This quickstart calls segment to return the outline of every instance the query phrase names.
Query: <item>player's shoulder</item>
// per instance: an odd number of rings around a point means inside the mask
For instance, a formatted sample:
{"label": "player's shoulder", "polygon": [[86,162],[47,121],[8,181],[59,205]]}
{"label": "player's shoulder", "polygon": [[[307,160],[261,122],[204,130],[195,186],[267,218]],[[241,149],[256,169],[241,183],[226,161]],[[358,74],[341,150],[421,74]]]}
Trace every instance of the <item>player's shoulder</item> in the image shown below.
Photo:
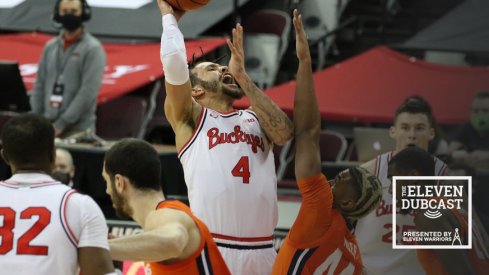
{"label": "player's shoulder", "polygon": [[391,158],[393,154],[392,150],[391,152],[388,152],[378,155],[372,159],[360,165],[362,167],[366,169],[370,172],[375,174],[377,172],[376,170],[387,165]]}
{"label": "player's shoulder", "polygon": [[377,159],[378,157],[375,158],[370,160],[360,165],[363,169],[364,168],[370,172],[373,173],[375,172],[375,168],[378,160]]}
{"label": "player's shoulder", "polygon": [[88,195],[79,193],[78,191],[67,186],[66,185],[67,188],[64,193],[65,193],[64,197],[68,204],[68,205],[72,205],[78,207],[82,207],[87,210],[94,207],[98,207],[94,199],[89,196]]}
{"label": "player's shoulder", "polygon": [[178,223],[185,225],[186,228],[196,226],[196,221],[191,214],[190,210],[186,209],[186,206],[182,203],[172,203],[164,207],[159,208],[149,213],[145,220],[145,230],[158,227],[165,225],[165,224]]}
{"label": "player's shoulder", "polygon": [[69,195],[68,193],[75,191],[70,187],[61,183],[57,182],[55,182],[53,183],[42,187],[42,188],[48,195],[49,196],[64,196],[62,197]]}
{"label": "player's shoulder", "polygon": [[255,111],[250,107],[250,108],[242,110],[240,110],[240,112],[242,115],[256,118],[258,121],[258,117]]}
{"label": "player's shoulder", "polygon": [[446,163],[441,159],[436,156],[433,156],[435,163],[435,165],[442,166],[446,166]]}

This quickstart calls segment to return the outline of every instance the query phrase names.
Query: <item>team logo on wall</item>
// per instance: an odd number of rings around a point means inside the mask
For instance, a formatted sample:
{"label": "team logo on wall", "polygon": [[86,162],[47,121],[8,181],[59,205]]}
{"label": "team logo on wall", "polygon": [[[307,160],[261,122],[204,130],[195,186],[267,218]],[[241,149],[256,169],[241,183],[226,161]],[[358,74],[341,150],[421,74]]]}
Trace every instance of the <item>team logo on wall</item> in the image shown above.
{"label": "team logo on wall", "polygon": [[[472,241],[472,202],[471,177],[437,176],[416,176],[414,177],[393,177],[393,206],[397,207],[397,214],[393,215],[393,227],[398,228],[404,228],[396,233],[393,231],[393,249],[420,249],[429,248],[470,249]],[[415,226],[406,226],[396,223],[401,215],[407,215],[414,216]]]}

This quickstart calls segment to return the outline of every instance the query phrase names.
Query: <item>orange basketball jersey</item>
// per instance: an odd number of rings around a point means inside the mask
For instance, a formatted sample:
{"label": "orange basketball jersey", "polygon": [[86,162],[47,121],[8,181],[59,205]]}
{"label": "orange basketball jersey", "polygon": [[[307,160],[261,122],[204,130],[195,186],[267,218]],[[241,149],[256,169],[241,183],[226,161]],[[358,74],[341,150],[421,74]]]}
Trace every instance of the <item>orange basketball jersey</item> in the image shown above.
{"label": "orange basketball jersey", "polygon": [[[277,256],[272,274],[361,274],[362,270],[362,263],[358,246],[355,238],[351,233],[344,218],[338,210],[332,208],[332,193],[329,184],[324,175],[320,175],[307,179],[297,181],[303,197],[299,215],[286,238]],[[305,240],[312,236],[321,236],[314,240]]]}
{"label": "orange basketball jersey", "polygon": [[158,205],[156,209],[169,208],[180,210],[190,215],[197,225],[199,229],[201,237],[201,242],[197,251],[192,256],[181,262],[174,264],[165,264],[152,262],[147,264],[149,264],[151,271],[150,275],[162,275],[179,274],[183,275],[190,274],[205,274],[228,275],[230,273],[212,237],[206,225],[192,214],[189,207],[178,201],[171,201],[165,200]]}

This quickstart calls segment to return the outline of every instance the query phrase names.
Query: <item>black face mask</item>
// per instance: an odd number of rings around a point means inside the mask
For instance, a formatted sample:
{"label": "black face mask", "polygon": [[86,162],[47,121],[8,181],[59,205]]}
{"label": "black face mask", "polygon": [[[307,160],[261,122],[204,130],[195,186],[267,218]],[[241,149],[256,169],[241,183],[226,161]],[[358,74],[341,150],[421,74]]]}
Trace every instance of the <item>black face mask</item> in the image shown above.
{"label": "black face mask", "polygon": [[66,185],[69,185],[71,178],[69,174],[68,173],[64,173],[59,171],[57,171],[52,174],[53,179],[57,180]]}
{"label": "black face mask", "polygon": [[72,14],[65,14],[67,15],[60,16],[60,23],[62,24],[63,28],[69,31],[73,31],[77,29],[82,25],[82,21],[81,16],[77,16]]}

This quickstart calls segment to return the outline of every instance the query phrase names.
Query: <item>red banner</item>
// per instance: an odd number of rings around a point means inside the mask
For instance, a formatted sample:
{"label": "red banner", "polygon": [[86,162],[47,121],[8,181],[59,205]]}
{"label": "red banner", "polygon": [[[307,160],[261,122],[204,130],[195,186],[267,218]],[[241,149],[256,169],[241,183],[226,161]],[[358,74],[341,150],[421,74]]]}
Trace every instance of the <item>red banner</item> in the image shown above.
{"label": "red banner", "polygon": [[[103,82],[98,99],[99,103],[105,102],[134,90],[150,82],[163,76],[159,53],[160,49],[160,43],[133,44],[118,44],[104,43],[103,45],[107,55],[107,65],[105,70]],[[32,89],[35,80],[38,67],[38,63],[41,56],[44,44],[54,36],[37,33],[24,33],[26,34],[0,35],[0,60],[18,61],[25,85],[28,90]],[[187,56],[190,60],[194,54],[196,58],[216,49],[225,43],[225,38],[214,38],[210,39],[205,39],[186,41]]]}
{"label": "red banner", "polygon": [[[391,123],[396,109],[407,97],[414,95],[420,95],[431,103],[437,123],[448,124],[466,123],[469,118],[472,99],[475,92],[482,90],[489,90],[489,67],[479,67],[454,66],[429,63],[397,52],[385,47],[379,46],[314,74],[313,78],[321,117],[328,120],[354,122],[368,122]],[[280,107],[288,113],[292,113],[296,86],[296,81],[291,81],[267,90],[267,95]],[[235,103],[235,108],[244,108],[249,106],[249,101],[244,98]]]}

